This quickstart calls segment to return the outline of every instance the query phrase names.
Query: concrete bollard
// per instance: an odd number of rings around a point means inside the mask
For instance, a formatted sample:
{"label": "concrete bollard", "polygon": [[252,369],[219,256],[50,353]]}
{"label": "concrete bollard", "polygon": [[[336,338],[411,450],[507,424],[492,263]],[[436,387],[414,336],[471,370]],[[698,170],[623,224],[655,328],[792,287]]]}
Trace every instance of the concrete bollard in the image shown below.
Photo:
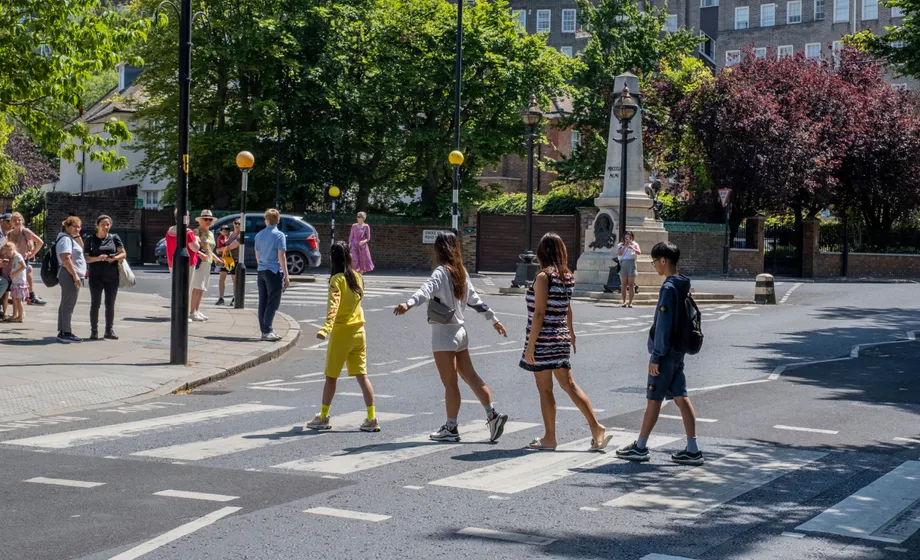
{"label": "concrete bollard", "polygon": [[775,294],[774,277],[769,274],[761,274],[756,277],[755,292],[754,302],[758,304],[771,304],[775,305],[777,303]]}

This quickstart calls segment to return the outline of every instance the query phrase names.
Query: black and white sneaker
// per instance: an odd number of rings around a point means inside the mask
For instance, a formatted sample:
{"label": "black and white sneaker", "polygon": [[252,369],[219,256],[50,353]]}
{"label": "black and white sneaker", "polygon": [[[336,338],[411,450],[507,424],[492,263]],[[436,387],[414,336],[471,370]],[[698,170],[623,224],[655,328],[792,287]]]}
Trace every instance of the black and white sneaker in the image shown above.
{"label": "black and white sneaker", "polygon": [[429,436],[432,441],[445,442],[458,442],[461,440],[457,426],[449,427],[446,423],[438,431],[433,433]]}
{"label": "black and white sneaker", "polygon": [[650,460],[648,448],[642,448],[638,447],[637,442],[633,442],[633,443],[616,451],[616,456],[621,459],[636,462],[646,462]]}
{"label": "black and white sneaker", "polygon": [[699,466],[704,464],[704,459],[702,453],[699,451],[692,453],[685,449],[685,450],[672,454],[671,457],[672,462],[679,464],[686,465]]}
{"label": "black and white sneaker", "polygon": [[507,415],[495,412],[491,419],[486,422],[490,430],[490,442],[497,442],[503,433],[504,427],[508,419]]}
{"label": "black and white sneaker", "polygon": [[219,297],[215,305],[218,306],[223,306],[225,303],[225,301],[223,297]]}

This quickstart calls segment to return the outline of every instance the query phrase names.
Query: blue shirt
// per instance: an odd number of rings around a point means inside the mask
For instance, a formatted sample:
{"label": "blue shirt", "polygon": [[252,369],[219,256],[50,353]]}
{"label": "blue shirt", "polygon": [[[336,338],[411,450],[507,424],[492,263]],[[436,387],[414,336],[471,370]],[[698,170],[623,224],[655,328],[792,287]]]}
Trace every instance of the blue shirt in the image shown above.
{"label": "blue shirt", "polygon": [[286,239],[284,234],[275,226],[268,226],[256,235],[254,243],[254,247],[258,257],[258,265],[257,270],[261,271],[265,270],[277,273],[281,273],[281,265],[278,259],[278,250],[286,250]]}

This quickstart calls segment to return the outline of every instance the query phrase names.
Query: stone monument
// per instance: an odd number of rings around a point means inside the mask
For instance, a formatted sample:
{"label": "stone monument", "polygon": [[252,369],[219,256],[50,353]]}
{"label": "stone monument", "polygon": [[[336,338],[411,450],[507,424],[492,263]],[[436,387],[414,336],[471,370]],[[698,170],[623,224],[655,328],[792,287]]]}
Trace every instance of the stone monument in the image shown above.
{"label": "stone monument", "polygon": [[647,175],[644,166],[644,156],[642,138],[642,100],[638,77],[629,72],[615,78],[615,90],[617,100],[625,85],[640,107],[628,125],[636,140],[624,146],[614,141],[620,137],[620,124],[611,112],[603,190],[599,198],[595,199],[598,212],[593,222],[589,224],[585,233],[585,250],[578,260],[576,274],[576,287],[579,292],[593,292],[602,291],[616,256],[620,218],[620,181],[622,149],[627,149],[627,184],[626,229],[633,232],[642,252],[637,261],[638,276],[635,283],[639,287],[659,287],[664,279],[655,272],[649,253],[655,244],[668,239],[668,234],[661,220],[657,218],[652,210],[652,202],[645,188]]}

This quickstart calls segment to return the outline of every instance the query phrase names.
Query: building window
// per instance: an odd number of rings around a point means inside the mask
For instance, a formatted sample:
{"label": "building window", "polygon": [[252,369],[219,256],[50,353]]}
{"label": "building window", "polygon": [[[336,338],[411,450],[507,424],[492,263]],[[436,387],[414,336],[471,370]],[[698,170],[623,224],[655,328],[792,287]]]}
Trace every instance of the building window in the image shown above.
{"label": "building window", "polygon": [[908,87],[906,83],[900,83],[898,84],[892,84],[892,89],[895,91],[907,91]]}
{"label": "building window", "polygon": [[814,21],[823,21],[825,17],[825,0],[814,0]]}
{"label": "building window", "polygon": [[778,47],[778,52],[777,50],[778,58],[781,59],[786,58],[794,56],[794,47],[791,45],[782,46]]}
{"label": "building window", "polygon": [[678,26],[678,17],[676,14],[668,15],[666,25],[666,31],[670,33],[676,33]]}
{"label": "building window", "polygon": [[536,27],[536,32],[539,33],[543,32],[550,31],[551,27],[551,10],[537,10]]}
{"label": "building window", "polygon": [[894,41],[889,43],[889,46],[894,49],[900,49],[904,47],[905,46],[905,42],[904,40],[900,40],[898,41]]}
{"label": "building window", "polygon": [[725,66],[730,67],[740,63],[741,59],[741,54],[740,50],[731,50],[725,52]]}
{"label": "building window", "polygon": [[526,10],[513,10],[512,13],[512,18],[517,21],[520,26],[522,30],[526,32],[526,25],[527,19]]}
{"label": "building window", "polygon": [[843,22],[848,22],[850,18],[849,12],[849,8],[850,0],[834,0],[834,23]]}
{"label": "building window", "polygon": [[562,33],[576,33],[576,9],[563,9],[562,12]]}
{"label": "building window", "polygon": [[716,7],[720,6],[719,5],[719,0],[701,0],[701,8]]}
{"label": "building window", "polygon": [[561,47],[560,48],[560,52],[566,56],[571,58],[572,56],[573,58],[573,47],[571,46],[563,46]]}
{"label": "building window", "polygon": [[899,18],[904,17],[905,14],[903,8],[899,7],[891,7],[891,17],[894,18]]}
{"label": "building window", "polygon": [[765,47],[759,47],[754,49],[754,56],[759,59],[765,59],[767,55],[767,48]]}
{"label": "building window", "polygon": [[739,7],[735,9],[735,14],[734,29],[738,30],[745,29],[749,28],[749,7]]}
{"label": "building window", "polygon": [[805,45],[805,55],[807,59],[819,59],[821,55],[821,43],[810,43]]}
{"label": "building window", "polygon": [[159,202],[159,191],[145,191],[145,205],[149,207],[154,207],[158,206]]}
{"label": "building window", "polygon": [[576,130],[572,130],[571,135],[571,152],[573,153],[577,151],[581,141],[580,132]]}
{"label": "building window", "polygon": [[874,20],[878,19],[878,0],[863,0],[862,11],[862,20]]}
{"label": "building window", "polygon": [[701,31],[699,35],[700,44],[699,51],[706,58],[714,63],[715,61],[715,41],[704,32]]}
{"label": "building window", "polygon": [[800,0],[795,1],[787,2],[787,24],[797,24],[802,22],[802,4]]}
{"label": "building window", "polygon": [[760,23],[761,27],[771,27],[775,25],[775,4],[765,4],[761,6],[760,13]]}

